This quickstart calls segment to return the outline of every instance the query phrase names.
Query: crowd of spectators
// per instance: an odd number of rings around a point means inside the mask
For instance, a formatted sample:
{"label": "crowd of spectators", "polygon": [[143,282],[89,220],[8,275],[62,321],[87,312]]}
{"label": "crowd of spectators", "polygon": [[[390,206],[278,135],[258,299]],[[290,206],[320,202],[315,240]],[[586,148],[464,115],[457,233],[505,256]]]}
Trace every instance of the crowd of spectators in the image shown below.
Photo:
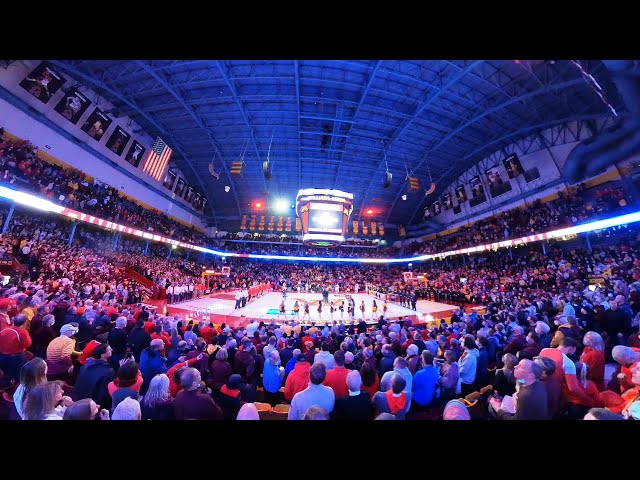
{"label": "crowd of spectators", "polygon": [[88,175],[78,170],[44,162],[37,154],[37,148],[27,141],[7,141],[0,138],[0,183],[11,184],[21,190],[31,191],[58,204],[114,222],[125,224],[147,231],[169,236],[182,241],[203,245],[205,238],[203,234],[178,222],[172,220],[161,211],[148,209],[127,199],[121,192],[104,182],[96,180],[90,183]]}
{"label": "crowd of spectators", "polygon": [[[232,275],[215,280],[214,289],[251,286],[257,282],[299,291],[315,291],[330,287],[340,292],[373,291],[380,296],[404,293],[422,298],[446,299],[455,292],[464,296],[464,302],[484,306],[485,314],[456,310],[449,322],[437,321],[435,325],[417,325],[405,318],[380,318],[377,324],[335,321],[304,327],[299,324],[267,324],[251,321],[241,328],[195,322],[142,307],[141,287],[123,276],[123,265],[132,265],[154,282],[195,280],[198,269],[211,265],[211,260],[157,257],[123,250],[133,239],[108,252],[109,236],[96,230],[82,233],[67,247],[69,223],[50,217],[15,213],[0,248],[23,262],[26,272],[15,274],[0,291],[0,365],[3,389],[13,401],[3,403],[2,414],[14,419],[213,419],[258,418],[255,401],[289,404],[289,419],[368,419],[485,418],[489,419],[638,418],[640,382],[640,340],[639,331],[640,243],[637,228],[615,229],[612,238],[594,238],[592,249],[550,247],[545,255],[537,245],[509,253],[501,251],[448,260],[414,265],[414,272],[425,276],[429,283],[404,283],[401,267],[281,262],[226,258]],[[606,362],[617,368],[613,375],[605,377]]]}

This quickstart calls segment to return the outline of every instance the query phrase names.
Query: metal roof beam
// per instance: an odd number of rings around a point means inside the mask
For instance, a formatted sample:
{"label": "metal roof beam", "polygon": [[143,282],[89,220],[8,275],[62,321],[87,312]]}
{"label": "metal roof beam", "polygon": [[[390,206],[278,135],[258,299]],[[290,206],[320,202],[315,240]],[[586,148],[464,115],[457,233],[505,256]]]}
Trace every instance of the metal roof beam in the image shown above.
{"label": "metal roof beam", "polygon": [[[219,147],[202,121],[197,115],[195,111],[186,103],[180,94],[173,88],[171,84],[156,72],[148,65],[142,61],[136,60],[135,62],[148,72],[150,76],[156,80],[159,84],[163,86],[170,95],[174,97],[191,116],[194,120],[207,135],[212,146],[220,158],[224,171],[227,176],[231,186],[233,186],[233,181],[225,163]],[[241,214],[240,201],[236,189],[232,188],[239,214]],[[206,192],[210,189],[205,188],[200,175],[196,174],[196,176],[201,186]],[[192,162],[185,156],[185,162],[189,164]]]}
{"label": "metal roof beam", "polygon": [[[423,111],[445,92],[459,81],[465,75],[483,62],[481,59],[473,62],[441,88],[432,96],[425,100],[415,112],[412,117],[399,126],[394,133],[387,144],[387,154],[391,144],[400,137],[404,130],[417,118],[421,115]],[[401,186],[390,209],[385,219],[384,224],[388,222],[391,210],[405,188]],[[376,177],[375,173],[372,177],[362,204],[364,205]],[[426,153],[413,171],[417,171],[427,157]],[[376,175],[386,158],[384,154],[376,170]],[[360,220],[362,213],[361,211],[358,220]]]}
{"label": "metal roof beam", "polygon": [[294,72],[296,95],[297,120],[298,140],[298,191],[301,191],[302,171],[301,141],[301,125],[300,121],[301,117],[300,89],[299,63],[298,60],[294,60]]}
{"label": "metal roof beam", "polygon": [[[528,99],[552,90],[568,88],[575,85],[584,82],[581,78],[556,84],[545,86],[517,97],[513,97],[506,101],[490,109],[483,111],[452,131],[442,139],[429,151],[434,152],[448,141],[463,130],[474,123],[491,114],[499,111],[519,101]],[[396,196],[385,221],[387,222],[392,210],[400,197],[400,191]],[[421,167],[427,157],[426,155],[418,164],[415,168],[416,170]],[[474,152],[478,150],[477,148]],[[465,157],[469,158],[470,156]]]}
{"label": "metal roof beam", "polygon": [[[500,143],[508,139],[522,136],[536,130],[541,131],[571,121],[583,121],[594,120],[605,115],[601,115],[586,115],[579,117],[572,116],[561,119],[555,119],[534,125],[523,127],[515,132],[511,132],[500,137],[478,148],[465,157],[463,161],[471,158],[483,149],[495,144]],[[436,183],[440,183],[451,171],[455,169],[456,164],[453,164],[450,168],[445,171],[438,179]],[[422,200],[413,213],[409,223],[413,221],[422,204]],[[445,188],[449,186],[448,184]]]}
{"label": "metal roof beam", "polygon": [[[215,62],[233,96],[238,107],[242,115],[246,125],[249,130],[251,139],[257,158],[260,172],[262,170],[262,163],[253,128],[249,120],[248,115],[241,101],[231,75],[224,66],[221,61],[215,61]],[[268,190],[267,181],[262,174],[266,193]]]}

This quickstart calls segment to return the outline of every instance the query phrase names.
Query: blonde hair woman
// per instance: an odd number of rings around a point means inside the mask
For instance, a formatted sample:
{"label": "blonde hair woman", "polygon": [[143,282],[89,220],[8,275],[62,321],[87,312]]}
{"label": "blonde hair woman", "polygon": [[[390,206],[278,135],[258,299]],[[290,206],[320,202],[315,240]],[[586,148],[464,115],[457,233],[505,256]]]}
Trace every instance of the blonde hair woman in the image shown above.
{"label": "blonde hair woman", "polygon": [[605,363],[604,346],[604,342],[600,334],[593,331],[589,331],[584,336],[583,341],[584,349],[580,357],[580,362],[585,363],[588,367],[588,379],[593,381],[599,391],[605,391],[604,378]]}

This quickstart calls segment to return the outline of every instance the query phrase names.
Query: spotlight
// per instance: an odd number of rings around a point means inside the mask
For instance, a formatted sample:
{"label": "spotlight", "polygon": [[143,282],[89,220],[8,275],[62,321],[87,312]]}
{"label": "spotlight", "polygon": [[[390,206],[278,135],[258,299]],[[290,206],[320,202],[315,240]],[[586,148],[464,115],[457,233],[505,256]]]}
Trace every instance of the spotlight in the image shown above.
{"label": "spotlight", "polygon": [[224,187],[225,192],[227,192],[227,194],[230,190],[230,185],[229,187],[228,185]]}
{"label": "spotlight", "polygon": [[262,206],[263,205],[259,202],[258,201],[255,205],[256,208],[261,208]]}
{"label": "spotlight", "polygon": [[401,197],[403,201],[406,201],[407,199],[407,195],[405,194],[403,195],[401,196],[403,197]]}
{"label": "spotlight", "polygon": [[288,204],[284,200],[280,200],[276,202],[275,206],[275,210],[280,213],[284,213],[288,208]]}
{"label": "spotlight", "polygon": [[370,215],[374,214],[373,213],[373,210],[371,209],[370,209],[365,212]]}

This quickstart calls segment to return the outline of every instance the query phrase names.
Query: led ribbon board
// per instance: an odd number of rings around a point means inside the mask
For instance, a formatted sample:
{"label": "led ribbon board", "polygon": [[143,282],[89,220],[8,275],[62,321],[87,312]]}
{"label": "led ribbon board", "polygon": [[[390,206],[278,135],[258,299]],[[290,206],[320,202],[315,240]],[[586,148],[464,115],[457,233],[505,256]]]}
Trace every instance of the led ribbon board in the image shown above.
{"label": "led ribbon board", "polygon": [[220,251],[186,243],[123,225],[118,224],[87,214],[57,205],[47,200],[26,193],[0,186],[0,197],[6,198],[24,206],[58,214],[74,220],[97,225],[103,228],[132,235],[152,241],[164,243],[223,257],[233,257],[272,260],[303,261],[315,262],[319,261],[339,263],[375,263],[379,264],[396,263],[406,263],[436,259],[471,253],[496,250],[565,236],[578,234],[623,225],[640,222],[640,211],[552,231],[493,243],[433,254],[401,258],[348,258],[326,257],[307,257],[280,255],[248,254],[242,254]]}

